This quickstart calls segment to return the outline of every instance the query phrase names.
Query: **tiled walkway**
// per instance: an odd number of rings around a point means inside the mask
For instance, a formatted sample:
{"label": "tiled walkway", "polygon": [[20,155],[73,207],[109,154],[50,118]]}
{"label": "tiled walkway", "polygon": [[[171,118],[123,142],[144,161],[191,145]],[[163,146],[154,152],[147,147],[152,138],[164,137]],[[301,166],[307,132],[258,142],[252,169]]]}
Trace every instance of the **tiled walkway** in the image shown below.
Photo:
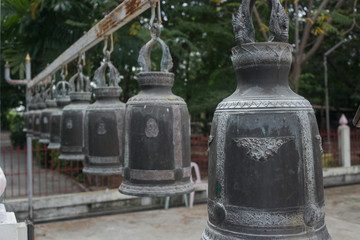
{"label": "tiled walkway", "polygon": [[[207,216],[206,205],[198,205],[191,209],[187,208],[174,208],[167,210],[157,210],[116,215],[53,223],[36,225],[36,240],[61,240],[65,239],[88,240],[128,240],[200,240],[201,235],[206,223]],[[360,240],[360,185],[354,185],[343,187],[325,189],[326,203],[326,220],[328,229],[334,240]]]}

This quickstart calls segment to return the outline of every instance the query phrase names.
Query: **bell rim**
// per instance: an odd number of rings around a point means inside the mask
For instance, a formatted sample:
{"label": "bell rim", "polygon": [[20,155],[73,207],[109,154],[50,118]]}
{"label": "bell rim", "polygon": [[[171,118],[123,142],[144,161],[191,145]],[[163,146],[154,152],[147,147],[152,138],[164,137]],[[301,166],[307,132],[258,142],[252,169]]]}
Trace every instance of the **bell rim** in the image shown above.
{"label": "bell rim", "polygon": [[[273,239],[280,240],[295,239],[293,240],[301,239],[316,240],[320,239],[325,240],[332,240],[332,239],[328,231],[325,223],[320,227],[312,231],[305,231],[301,233],[288,234],[272,235],[257,235],[248,233],[248,234],[245,233],[235,232],[227,230],[222,230],[220,231],[216,229],[217,227],[212,224],[208,219],[206,226],[200,240],[249,240],[255,238],[261,240]],[[324,236],[324,235],[328,238],[318,238]],[[228,231],[228,235],[223,234]],[[211,236],[208,235],[211,230]]]}
{"label": "bell rim", "polygon": [[119,188],[119,192],[126,195],[136,196],[143,197],[160,197],[180,195],[187,194],[192,192],[195,190],[194,187],[193,183],[189,182],[183,183],[167,184],[162,186],[160,185],[155,185],[151,186],[143,184],[135,184],[129,183],[123,180]]}
{"label": "bell rim", "polygon": [[61,153],[60,154],[58,158],[61,161],[66,161],[70,162],[72,161],[74,162],[85,161],[85,154],[70,154],[64,153],[60,151]]}
{"label": "bell rim", "polygon": [[48,147],[46,148],[51,149],[60,149],[60,144],[58,143],[54,143],[50,141]]}
{"label": "bell rim", "polygon": [[109,169],[97,167],[87,166],[85,166],[82,171],[84,173],[89,175],[100,176],[120,175],[124,174],[123,173],[123,167],[119,166],[115,168]]}

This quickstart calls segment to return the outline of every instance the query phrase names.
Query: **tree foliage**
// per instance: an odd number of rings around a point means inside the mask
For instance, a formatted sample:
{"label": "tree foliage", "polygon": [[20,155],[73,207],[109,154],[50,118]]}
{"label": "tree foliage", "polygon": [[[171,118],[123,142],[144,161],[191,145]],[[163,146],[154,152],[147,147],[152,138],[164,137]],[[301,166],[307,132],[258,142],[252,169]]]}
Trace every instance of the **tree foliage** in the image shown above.
{"label": "tree foliage", "polygon": [[[174,63],[173,71],[176,77],[174,92],[186,99],[193,120],[197,120],[201,113],[206,113],[206,121],[210,120],[217,104],[235,90],[236,80],[230,57],[232,48],[235,44],[232,29],[231,18],[241,4],[239,0],[198,0],[186,1],[168,0],[162,2],[163,31],[161,37],[169,45]],[[359,100],[359,78],[357,73],[359,69],[359,30],[358,25],[359,13],[353,10],[356,1],[332,0],[281,0],[290,17],[290,36],[289,41],[294,46],[293,65],[291,75],[294,89],[313,103],[323,105],[324,99],[322,54],[345,37],[350,40],[329,57],[330,102],[332,106],[353,108]],[[34,77],[61,53],[72,44],[122,1],[82,0],[3,0],[1,4],[2,22],[1,65],[9,60],[14,78],[24,78],[24,58],[29,51],[32,60],[32,72]],[[111,59],[122,75],[123,101],[140,91],[134,79],[139,69],[137,59],[139,50],[150,38],[148,28],[150,14],[148,10],[142,16],[138,17],[114,34],[115,47]],[[270,10],[266,0],[257,0],[253,14],[256,37],[257,41],[267,41]],[[8,108],[17,106],[20,102],[24,103],[24,88],[9,86],[1,77],[1,96],[2,112]],[[99,44],[86,53],[85,73],[91,77],[102,60],[102,44]],[[154,48],[152,56],[152,70],[158,69],[161,56],[160,48]],[[77,70],[73,62],[69,67],[69,77]]]}

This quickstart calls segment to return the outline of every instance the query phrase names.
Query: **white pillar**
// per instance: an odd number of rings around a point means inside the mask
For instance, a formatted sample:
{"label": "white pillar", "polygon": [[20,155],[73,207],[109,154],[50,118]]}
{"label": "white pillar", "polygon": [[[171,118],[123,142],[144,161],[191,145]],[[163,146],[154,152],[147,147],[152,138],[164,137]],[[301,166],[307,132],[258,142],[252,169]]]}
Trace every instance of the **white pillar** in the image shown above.
{"label": "white pillar", "polygon": [[340,162],[343,167],[350,167],[351,165],[351,161],[350,142],[350,127],[347,125],[348,121],[343,113],[339,121],[340,126],[338,128],[338,140],[339,158]]}
{"label": "white pillar", "polygon": [[[0,239],[3,240],[26,240],[27,238],[27,228],[25,224],[26,223],[17,223],[14,212],[6,212],[5,205],[0,203]],[[0,198],[1,196],[5,190],[6,184],[6,178],[0,166]]]}

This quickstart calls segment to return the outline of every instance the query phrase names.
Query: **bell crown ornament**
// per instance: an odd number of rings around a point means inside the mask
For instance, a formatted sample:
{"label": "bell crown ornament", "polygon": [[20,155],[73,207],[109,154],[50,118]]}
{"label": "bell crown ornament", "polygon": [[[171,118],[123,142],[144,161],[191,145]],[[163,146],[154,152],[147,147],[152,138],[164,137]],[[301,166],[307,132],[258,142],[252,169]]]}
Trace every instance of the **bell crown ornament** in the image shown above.
{"label": "bell crown ornament", "polygon": [[90,77],[87,76],[83,74],[83,67],[81,63],[77,63],[77,73],[72,76],[69,80],[70,87],[70,91],[69,95],[72,101],[72,102],[81,101],[90,101],[91,97],[90,88]]}
{"label": "bell crown ornament", "polygon": [[313,109],[308,101],[291,90],[288,83],[288,76],[291,64],[291,45],[287,43],[288,37],[288,18],[279,0],[271,0],[270,32],[268,42],[256,42],[251,16],[251,12],[256,0],[243,0],[238,12],[233,17],[233,27],[237,46],[232,49],[232,59],[238,83],[235,92],[218,104],[213,118],[209,140],[209,176],[208,221],[201,240],[288,239],[312,239],[331,240],[324,219],[325,213],[322,176],[321,156],[322,152],[321,139]]}

